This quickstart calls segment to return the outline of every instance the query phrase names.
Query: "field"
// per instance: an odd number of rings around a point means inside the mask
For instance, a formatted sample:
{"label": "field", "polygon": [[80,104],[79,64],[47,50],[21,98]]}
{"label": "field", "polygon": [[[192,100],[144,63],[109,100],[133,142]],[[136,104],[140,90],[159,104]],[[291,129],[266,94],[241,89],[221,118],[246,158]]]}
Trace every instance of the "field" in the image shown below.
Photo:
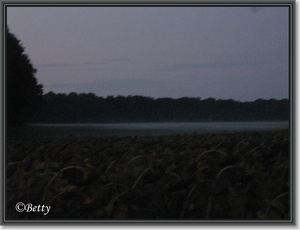
{"label": "field", "polygon": [[[6,220],[151,220],[261,220],[291,220],[290,191],[290,135],[287,129],[277,131],[265,131],[219,134],[174,135],[166,136],[99,137],[72,138],[39,140],[7,138],[6,146]],[[41,212],[16,212],[15,205],[19,202],[52,206],[46,216]]]}

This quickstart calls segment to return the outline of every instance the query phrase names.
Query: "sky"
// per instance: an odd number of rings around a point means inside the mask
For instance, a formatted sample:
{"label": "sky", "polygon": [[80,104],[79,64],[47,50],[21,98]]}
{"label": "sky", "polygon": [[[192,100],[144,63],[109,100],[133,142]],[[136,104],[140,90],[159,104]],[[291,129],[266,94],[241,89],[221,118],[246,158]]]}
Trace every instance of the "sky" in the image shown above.
{"label": "sky", "polygon": [[176,98],[185,97],[193,97],[223,99],[231,99],[239,101],[252,101],[258,99],[278,99],[289,98],[289,8],[285,6],[278,7],[270,6],[266,7],[218,6],[169,7],[159,6],[146,7],[138,6],[116,7],[102,6],[82,7],[60,6],[54,7],[46,6],[40,7],[29,6],[25,7],[7,7],[6,19],[11,32],[19,39],[37,72],[35,76],[43,87],[44,93],[51,91],[55,93],[94,93],[99,96],[118,95],[141,95],[155,98],[166,97]]}

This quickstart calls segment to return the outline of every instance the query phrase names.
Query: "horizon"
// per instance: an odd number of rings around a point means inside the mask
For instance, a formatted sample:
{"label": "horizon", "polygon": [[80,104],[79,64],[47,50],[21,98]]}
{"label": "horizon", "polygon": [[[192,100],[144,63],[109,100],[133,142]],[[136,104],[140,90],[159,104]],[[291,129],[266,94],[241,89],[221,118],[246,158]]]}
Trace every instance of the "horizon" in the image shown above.
{"label": "horizon", "polygon": [[92,94],[96,96],[97,97],[106,99],[106,98],[110,97],[114,97],[114,98],[118,97],[122,97],[126,98],[131,97],[141,97],[150,98],[155,100],[160,99],[171,99],[175,100],[185,98],[198,99],[202,101],[202,100],[213,99],[217,101],[220,100],[225,100],[223,101],[231,100],[237,102],[253,102],[257,100],[267,100],[265,101],[272,100],[278,100],[276,101],[285,100],[289,100],[289,98],[259,98],[249,101],[245,101],[237,100],[230,98],[219,98],[211,97],[205,98],[194,96],[183,96],[175,98],[176,97],[157,97],[141,95],[109,95],[101,96],[103,95],[98,95],[92,92],[84,92],[80,93],[74,92],[67,93],[63,92],[58,92],[58,93],[51,91],[50,91],[46,93],[43,93],[43,96],[49,93],[54,93],[55,95],[59,94],[63,94],[67,96],[70,94],[75,93],[78,95],[85,94],[85,95]]}
{"label": "horizon", "polygon": [[260,99],[268,100],[272,98],[276,100],[289,99],[289,27],[289,5],[260,7],[232,6],[218,6],[206,7],[200,6],[165,7],[161,6],[147,7],[110,7],[106,6],[80,7],[69,6],[63,7],[58,6],[52,7],[27,6],[23,7],[7,7],[7,24],[11,31],[21,42],[32,64],[37,70],[36,77],[39,84],[43,84],[43,94],[50,92],[68,94],[72,92],[81,93],[93,93],[100,97],[124,95],[141,95],[154,98],[180,98],[185,97],[214,98],[218,100],[253,101]]}

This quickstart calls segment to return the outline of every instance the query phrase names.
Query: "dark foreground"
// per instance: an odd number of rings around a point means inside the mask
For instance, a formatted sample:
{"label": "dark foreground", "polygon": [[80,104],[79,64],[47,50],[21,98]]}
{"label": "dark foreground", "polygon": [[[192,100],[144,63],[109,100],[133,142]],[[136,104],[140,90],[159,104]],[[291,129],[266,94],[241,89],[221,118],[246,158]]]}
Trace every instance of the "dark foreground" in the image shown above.
{"label": "dark foreground", "polygon": [[[250,132],[227,134],[206,134],[142,137],[77,138],[39,141],[33,140],[24,141],[8,139],[6,147],[6,220],[48,220],[52,219],[79,220],[222,220],[290,220],[290,169],[289,130],[280,131]],[[18,207],[22,210],[17,211],[15,205],[21,201],[24,205]],[[52,207],[47,213],[46,206]]]}

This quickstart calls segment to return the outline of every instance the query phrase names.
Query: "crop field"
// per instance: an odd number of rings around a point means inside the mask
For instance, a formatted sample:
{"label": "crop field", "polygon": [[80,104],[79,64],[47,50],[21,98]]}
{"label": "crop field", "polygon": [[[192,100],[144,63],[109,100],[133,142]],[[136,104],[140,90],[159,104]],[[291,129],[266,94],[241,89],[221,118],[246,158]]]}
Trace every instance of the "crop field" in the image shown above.
{"label": "crop field", "polygon": [[[6,220],[103,220],[107,221],[124,220],[202,220],[291,220],[290,190],[291,166],[290,138],[287,130],[217,134],[201,134],[158,136],[104,137],[69,138],[45,140],[34,140],[6,139]],[[27,204],[52,206],[49,213],[16,211],[16,205],[19,201]]]}

